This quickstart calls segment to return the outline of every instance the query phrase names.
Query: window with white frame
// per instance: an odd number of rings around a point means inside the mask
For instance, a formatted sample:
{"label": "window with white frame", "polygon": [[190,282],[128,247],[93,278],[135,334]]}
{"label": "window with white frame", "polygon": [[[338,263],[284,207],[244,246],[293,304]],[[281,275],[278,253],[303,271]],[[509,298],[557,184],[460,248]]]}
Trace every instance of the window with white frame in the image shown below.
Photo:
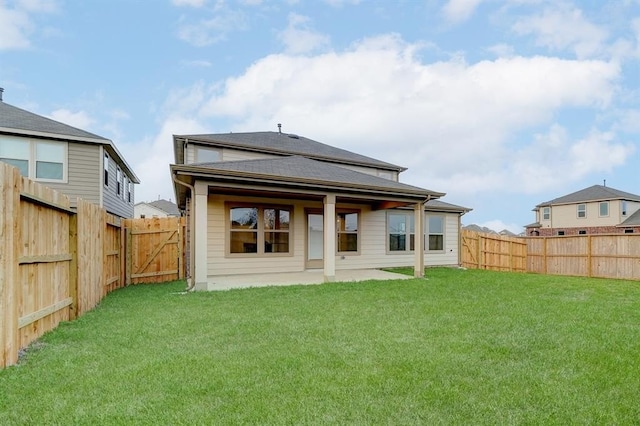
{"label": "window with white frame", "polygon": [[243,253],[252,254],[290,253],[290,238],[291,206],[230,206],[229,211],[229,254],[239,254]]}
{"label": "window with white frame", "polygon": [[337,247],[337,252],[357,252],[359,249],[358,239],[359,240],[359,211],[342,211],[336,213]]}
{"label": "window with white frame", "polygon": [[544,207],[542,211],[542,219],[545,220],[550,220],[551,210],[550,212],[550,207]]}
{"label": "window with white frame", "polygon": [[577,217],[580,218],[586,218],[586,204],[578,204],[577,207]]}
{"label": "window with white frame", "polygon": [[121,170],[118,166],[116,169],[116,194],[121,197],[122,197],[122,172]]}
{"label": "window with white frame", "polygon": [[63,181],[66,179],[67,157],[67,143],[63,142],[44,141],[24,139],[12,138],[7,139],[3,138],[0,147],[0,160],[18,168],[23,176],[36,180],[47,181]]}
{"label": "window with white frame", "polygon": [[600,202],[599,205],[599,215],[600,217],[604,217],[609,216],[609,202],[607,201],[605,202]]}
{"label": "window with white frame", "polygon": [[428,251],[444,251],[444,216],[433,216],[429,215],[427,223],[428,227],[427,234],[428,232]]}
{"label": "window with white frame", "polygon": [[387,216],[387,227],[389,247],[389,251],[396,252],[413,251],[415,246],[415,228],[414,221],[415,219],[413,213],[403,212],[389,212]]}
{"label": "window with white frame", "polygon": [[621,212],[622,216],[626,216],[627,214],[627,202],[626,200],[622,200],[621,203]]}
{"label": "window with white frame", "polygon": [[110,159],[109,155],[105,150],[104,155],[103,163],[104,171],[104,184],[105,186],[109,186],[109,165]]}
{"label": "window with white frame", "polygon": [[128,201],[129,203],[133,203],[133,192],[134,188],[133,186],[133,182],[129,180],[128,183]]}
{"label": "window with white frame", "polygon": [[30,149],[30,142],[26,140],[11,139],[7,140],[3,139],[0,145],[0,160],[13,166],[18,168],[23,176],[29,177]]}

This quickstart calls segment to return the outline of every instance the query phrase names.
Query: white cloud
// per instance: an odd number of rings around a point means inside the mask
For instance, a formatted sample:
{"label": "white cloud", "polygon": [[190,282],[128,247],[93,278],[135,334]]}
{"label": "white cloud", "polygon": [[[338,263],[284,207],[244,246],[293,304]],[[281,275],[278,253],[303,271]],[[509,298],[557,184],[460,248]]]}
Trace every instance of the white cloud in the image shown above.
{"label": "white cloud", "polygon": [[470,18],[478,6],[483,0],[448,0],[446,4],[442,7],[442,11],[449,22],[456,23],[463,22]]}
{"label": "white cloud", "polygon": [[578,58],[586,58],[595,56],[603,53],[608,35],[606,30],[588,21],[579,8],[562,3],[550,7],[546,7],[541,13],[518,19],[512,28],[517,34],[535,36],[537,44],[557,51],[572,50]]}
{"label": "white cloud", "polygon": [[82,130],[88,131],[94,120],[89,117],[85,111],[81,111],[73,112],[69,110],[65,109],[54,110],[50,115],[52,119]]}
{"label": "white cloud", "polygon": [[52,0],[21,0],[17,2],[11,7],[7,5],[4,1],[0,0],[0,51],[14,49],[25,49],[31,47],[31,36],[39,30],[52,32],[52,29],[40,28],[33,20],[33,15],[38,14],[55,12],[57,8],[56,2]]}
{"label": "white cloud", "polygon": [[184,6],[195,7],[197,8],[202,7],[206,4],[206,0],[172,0],[172,3],[176,6]]}
{"label": "white cloud", "polygon": [[[388,35],[360,41],[344,52],[333,52],[309,56],[271,55],[257,61],[242,74],[216,86],[200,83],[170,97],[166,105],[180,110],[183,116],[228,120],[228,130],[237,131],[275,130],[276,123],[283,123],[284,130],[407,167],[402,181],[430,189],[459,194],[470,194],[496,190],[532,193],[570,179],[577,179],[587,173],[613,167],[622,163],[629,148],[597,132],[582,141],[573,142],[578,136],[570,135],[562,125],[552,125],[556,112],[573,108],[599,110],[610,104],[621,71],[615,64],[599,61],[566,60],[548,57],[511,57],[469,64],[460,58],[432,63],[422,63],[418,55],[420,46],[404,42],[398,36]],[[556,159],[573,158],[580,147],[598,152],[599,160],[561,161]],[[550,130],[532,139],[522,139],[522,133],[548,126]]]}
{"label": "white cloud", "polygon": [[243,12],[238,10],[231,10],[221,7],[217,7],[214,12],[215,16],[210,19],[205,19],[193,24],[181,22],[180,28],[178,30],[177,34],[179,38],[195,46],[200,47],[206,46],[217,43],[225,39],[230,32],[239,31],[243,30],[247,28],[247,19]]}
{"label": "white cloud", "polygon": [[287,28],[278,34],[278,38],[282,41],[285,46],[285,52],[295,54],[307,53],[326,46],[329,44],[329,36],[314,31],[309,28],[308,24],[310,20],[308,17],[300,15],[294,13],[290,13],[288,19],[288,24]]}
{"label": "white cloud", "polygon": [[569,153],[573,162],[571,170],[576,176],[581,177],[593,172],[605,172],[610,171],[616,166],[622,165],[625,161],[635,150],[633,145],[629,144],[625,145],[614,142],[615,134],[610,132],[605,132],[593,131],[585,138],[575,143],[571,148]]}

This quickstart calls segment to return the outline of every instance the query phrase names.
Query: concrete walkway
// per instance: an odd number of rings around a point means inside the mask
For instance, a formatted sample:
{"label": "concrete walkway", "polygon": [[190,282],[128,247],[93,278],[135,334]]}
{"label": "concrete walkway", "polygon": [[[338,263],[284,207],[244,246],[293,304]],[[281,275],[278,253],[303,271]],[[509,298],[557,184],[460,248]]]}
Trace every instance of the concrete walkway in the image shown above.
{"label": "concrete walkway", "polygon": [[[324,283],[324,277],[322,268],[300,272],[265,274],[255,274],[233,275],[209,277],[207,290],[211,291],[253,287],[320,284]],[[353,282],[371,280],[388,280],[409,279],[414,278],[411,276],[373,269],[360,269],[356,270],[342,270],[336,271],[336,275],[335,282]]]}

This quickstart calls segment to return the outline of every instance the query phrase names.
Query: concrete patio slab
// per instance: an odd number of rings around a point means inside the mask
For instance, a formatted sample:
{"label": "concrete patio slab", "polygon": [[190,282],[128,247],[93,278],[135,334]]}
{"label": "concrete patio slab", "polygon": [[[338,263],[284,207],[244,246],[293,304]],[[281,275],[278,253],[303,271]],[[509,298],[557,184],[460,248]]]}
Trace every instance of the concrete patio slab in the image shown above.
{"label": "concrete patio slab", "polygon": [[[240,288],[297,285],[305,285],[322,284],[325,282],[322,268],[299,272],[264,274],[254,274],[232,275],[209,277],[206,290],[210,291],[235,289]],[[414,277],[375,269],[359,269],[357,270],[342,270],[336,271],[335,282],[354,282],[370,280],[387,280],[410,279]],[[201,288],[198,290],[205,290]]]}

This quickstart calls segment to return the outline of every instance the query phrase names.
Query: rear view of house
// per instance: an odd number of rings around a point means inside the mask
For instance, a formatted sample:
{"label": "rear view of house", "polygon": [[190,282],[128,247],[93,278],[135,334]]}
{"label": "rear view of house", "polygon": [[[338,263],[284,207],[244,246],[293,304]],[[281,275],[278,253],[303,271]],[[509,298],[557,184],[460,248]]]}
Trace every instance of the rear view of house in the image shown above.
{"label": "rear view of house", "polygon": [[0,160],[17,167],[22,175],[63,193],[71,199],[71,206],[75,207],[77,198],[81,198],[106,209],[109,213],[121,217],[132,217],[135,198],[134,184],[141,183],[111,140],[30,112],[5,103],[0,96]]}
{"label": "rear view of house", "polygon": [[538,236],[596,234],[640,233],[640,196],[602,185],[596,185],[538,204],[534,209],[537,221],[526,226],[526,236]]}
{"label": "rear view of house", "polygon": [[336,270],[413,266],[416,275],[421,276],[425,264],[459,264],[458,236],[460,216],[470,209],[443,203],[433,204],[443,193],[401,183],[399,177],[403,167],[334,147],[301,136],[279,132],[264,132],[191,135],[174,135],[175,164],[171,166],[178,207],[189,212],[194,238],[194,274],[196,288],[215,288],[215,276],[253,273],[298,272],[310,269],[323,269],[326,282],[334,279]]}

